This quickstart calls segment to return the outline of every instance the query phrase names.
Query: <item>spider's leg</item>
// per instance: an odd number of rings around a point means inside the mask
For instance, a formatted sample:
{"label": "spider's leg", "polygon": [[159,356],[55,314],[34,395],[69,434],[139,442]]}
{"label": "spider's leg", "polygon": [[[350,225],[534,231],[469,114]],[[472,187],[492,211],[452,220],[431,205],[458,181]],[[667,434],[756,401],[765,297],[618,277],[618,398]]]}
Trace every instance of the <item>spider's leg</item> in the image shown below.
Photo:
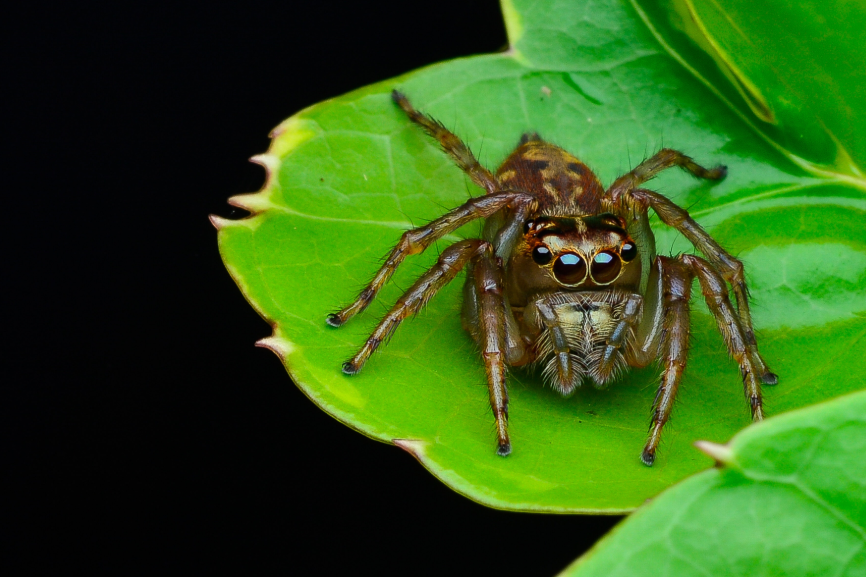
{"label": "spider's leg", "polygon": [[512,202],[526,202],[530,195],[519,193],[498,193],[496,194],[474,198],[424,226],[409,230],[404,233],[368,286],[363,289],[355,300],[340,311],[328,315],[327,323],[335,327],[339,327],[367,307],[404,259],[409,255],[421,253],[436,240],[452,232],[472,220],[489,217]]}
{"label": "spider's leg", "polygon": [[507,331],[500,259],[493,256],[489,243],[485,252],[479,254],[473,268],[474,288],[479,306],[477,327],[480,346],[487,376],[490,404],[494,415],[497,435],[497,455],[506,456],[512,451],[507,429],[508,413],[508,396],[506,384],[506,365]]}
{"label": "spider's leg", "polygon": [[652,466],[663,428],[669,417],[681,378],[686,365],[690,333],[689,302],[694,274],[691,269],[679,261],[659,255],[663,272],[664,316],[664,326],[661,343],[661,359],[663,366],[661,381],[654,402],[654,407],[649,437],[641,456],[642,463]]}
{"label": "spider's leg", "polygon": [[643,298],[643,304],[640,321],[635,331],[632,346],[626,348],[626,360],[630,366],[642,368],[647,366],[659,357],[659,349],[664,328],[665,314],[664,296],[665,292],[665,262],[659,257],[654,257],[649,273]]}
{"label": "spider's leg", "polygon": [[[527,219],[534,207],[534,203],[527,201],[518,201],[509,206],[507,213],[502,220],[495,223],[498,228],[490,227],[491,221],[487,222],[488,228],[495,229],[495,233],[491,230],[485,231],[485,238],[493,238],[494,260],[502,274],[503,263],[508,259]],[[519,326],[507,298],[503,293],[501,297],[504,309],[506,363],[510,366],[520,366],[532,361],[532,352],[526,345],[521,335]],[[463,325],[477,343],[483,342],[479,325],[480,317],[480,295],[473,281],[475,275],[474,270],[464,286],[463,315]]]}
{"label": "spider's leg", "polygon": [[427,302],[444,286],[453,279],[472,258],[491,248],[488,242],[478,239],[460,241],[450,246],[442,252],[436,264],[422,275],[403,295],[379,323],[357,354],[343,364],[342,371],[346,374],[356,374],[382,342],[389,338],[405,318],[420,311]]}
{"label": "spider's leg", "polygon": [[526,196],[521,200],[511,203],[509,213],[501,227],[497,232],[494,238],[494,249],[496,255],[505,261],[510,257],[514,246],[519,236],[521,236],[523,227],[529,217],[537,208],[537,204],[532,197]]}
{"label": "spider's leg", "polygon": [[758,421],[763,419],[761,390],[759,375],[756,375],[741,326],[728,296],[727,286],[722,278],[709,262],[693,255],[682,255],[679,259],[693,270],[699,280],[704,297],[723,337],[729,352],[739,365],[742,373],[745,394],[750,407],[753,420]]}
{"label": "spider's leg", "polygon": [[413,107],[404,94],[394,90],[392,94],[393,101],[401,107],[413,122],[421,126],[428,134],[439,142],[443,150],[452,157],[455,162],[472,180],[475,184],[486,190],[489,195],[500,189],[499,185],[494,176],[486,168],[481,165],[466,145],[455,135],[447,129],[440,122],[425,114],[418,111]]}
{"label": "spider's leg", "polygon": [[654,177],[660,172],[666,169],[678,166],[697,177],[712,180],[718,180],[726,176],[727,170],[725,166],[719,166],[709,169],[695,163],[692,159],[681,152],[671,149],[664,148],[651,157],[645,160],[631,171],[616,179],[608,190],[606,194],[616,201],[623,195],[628,193]]}
{"label": "spider's leg", "polygon": [[682,234],[699,250],[704,254],[712,265],[732,287],[736,299],[739,322],[747,349],[756,373],[764,383],[772,385],[778,383],[778,377],[771,372],[759,353],[753,327],[748,299],[748,291],[745,280],[743,264],[724,250],[700,225],[689,216],[688,212],[662,195],[648,190],[636,189],[629,193],[637,202],[651,207],[664,223],[676,229]]}

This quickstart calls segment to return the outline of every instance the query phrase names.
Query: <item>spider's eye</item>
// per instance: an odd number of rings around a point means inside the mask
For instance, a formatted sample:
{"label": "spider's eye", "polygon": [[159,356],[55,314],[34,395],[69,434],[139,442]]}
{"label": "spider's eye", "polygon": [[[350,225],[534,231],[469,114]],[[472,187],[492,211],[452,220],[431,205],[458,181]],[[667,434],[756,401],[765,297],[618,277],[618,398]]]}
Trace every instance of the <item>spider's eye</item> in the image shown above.
{"label": "spider's eye", "polygon": [[571,253],[567,253],[558,258],[553,267],[553,272],[556,279],[561,283],[567,285],[575,285],[580,283],[585,279],[587,270],[586,264],[580,256]]}
{"label": "spider's eye", "polygon": [[543,266],[549,263],[552,259],[552,255],[550,251],[547,247],[541,245],[534,248],[532,252],[532,257],[535,263]]}
{"label": "spider's eye", "polygon": [[622,246],[620,250],[620,255],[623,261],[628,262],[632,261],[637,255],[637,248],[632,242],[626,241]]}
{"label": "spider's eye", "polygon": [[602,284],[608,283],[616,279],[620,272],[621,268],[621,261],[615,254],[609,251],[604,251],[595,255],[591,267],[591,272],[593,280],[597,283]]}

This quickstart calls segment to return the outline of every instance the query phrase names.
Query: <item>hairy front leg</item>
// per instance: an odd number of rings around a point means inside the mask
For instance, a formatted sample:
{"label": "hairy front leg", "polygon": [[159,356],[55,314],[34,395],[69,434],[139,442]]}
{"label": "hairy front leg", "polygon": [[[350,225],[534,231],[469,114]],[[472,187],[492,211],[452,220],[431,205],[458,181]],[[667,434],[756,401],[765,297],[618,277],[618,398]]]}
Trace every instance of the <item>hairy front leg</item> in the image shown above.
{"label": "hairy front leg", "polygon": [[728,297],[727,286],[722,278],[708,262],[693,255],[681,255],[680,260],[692,269],[698,278],[705,299],[709,309],[716,321],[730,354],[740,366],[746,399],[749,404],[753,421],[758,421],[763,419],[761,384],[748,349],[747,341],[738,318]]}
{"label": "hairy front leg", "polygon": [[424,226],[409,230],[404,233],[368,286],[362,290],[356,299],[342,310],[327,316],[326,323],[337,328],[365,309],[371,302],[407,256],[421,253],[435,241],[476,219],[487,218],[513,202],[527,202],[532,200],[529,195],[509,192],[474,198]]}
{"label": "hairy front leg", "polygon": [[478,256],[473,269],[473,282],[478,304],[478,336],[487,378],[490,404],[495,420],[497,439],[497,455],[506,456],[511,453],[511,445],[508,433],[508,396],[506,384],[506,332],[505,303],[502,290],[501,261],[498,257],[494,257],[490,249]]}
{"label": "hairy front leg", "polygon": [[408,116],[414,122],[419,125],[432,137],[438,141],[443,149],[472,180],[475,184],[485,189],[487,193],[491,194],[499,190],[499,185],[493,174],[479,163],[466,144],[450,131],[440,122],[431,117],[416,110],[408,100],[406,96],[395,89],[392,93],[392,99]]}
{"label": "hairy front leg", "polygon": [[473,239],[455,243],[442,252],[436,264],[426,272],[399,298],[397,302],[379,323],[357,354],[343,364],[342,372],[349,375],[358,373],[380,344],[389,338],[405,318],[418,312],[438,291],[455,277],[471,259],[491,249],[490,244],[479,239]]}
{"label": "hairy front leg", "polygon": [[649,190],[637,189],[630,193],[636,201],[652,208],[664,223],[676,229],[701,251],[732,287],[737,304],[737,312],[748,352],[756,373],[763,383],[773,385],[778,382],[778,378],[769,368],[759,353],[753,327],[743,266],[741,262],[728,253],[683,209],[662,195]]}
{"label": "hairy front leg", "polygon": [[663,291],[664,327],[662,332],[661,357],[663,372],[654,402],[652,419],[649,436],[641,457],[642,462],[648,466],[653,464],[663,428],[669,419],[671,411],[687,361],[690,332],[689,303],[693,273],[689,267],[676,260],[660,256],[663,274]]}
{"label": "hairy front leg", "polygon": [[626,360],[630,366],[642,368],[657,360],[659,356],[659,348],[664,327],[664,294],[665,290],[664,281],[664,257],[656,257],[652,261],[644,295],[640,321],[635,332],[635,337],[631,346],[626,348]]}
{"label": "hairy front leg", "polygon": [[614,201],[619,201],[620,197],[651,179],[664,170],[674,167],[679,167],[699,178],[714,180],[723,179],[727,172],[725,165],[708,169],[694,162],[692,158],[676,150],[664,148],[650,158],[645,160],[631,171],[616,179],[607,191],[607,195]]}

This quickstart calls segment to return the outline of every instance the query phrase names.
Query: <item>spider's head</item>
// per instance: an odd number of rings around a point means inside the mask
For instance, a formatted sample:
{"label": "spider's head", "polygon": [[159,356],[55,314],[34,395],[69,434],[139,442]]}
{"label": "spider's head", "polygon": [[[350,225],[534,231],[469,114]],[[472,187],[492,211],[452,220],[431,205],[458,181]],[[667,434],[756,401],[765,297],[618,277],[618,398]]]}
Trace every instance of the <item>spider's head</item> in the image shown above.
{"label": "spider's head", "polygon": [[641,272],[639,252],[633,239],[629,236],[624,219],[609,213],[595,215],[572,217],[539,217],[526,222],[524,226],[524,235],[512,258],[513,277],[522,277],[523,281],[516,280],[521,286],[516,288],[521,292],[529,294],[551,289],[582,290],[598,290],[615,284],[627,288],[637,287]]}

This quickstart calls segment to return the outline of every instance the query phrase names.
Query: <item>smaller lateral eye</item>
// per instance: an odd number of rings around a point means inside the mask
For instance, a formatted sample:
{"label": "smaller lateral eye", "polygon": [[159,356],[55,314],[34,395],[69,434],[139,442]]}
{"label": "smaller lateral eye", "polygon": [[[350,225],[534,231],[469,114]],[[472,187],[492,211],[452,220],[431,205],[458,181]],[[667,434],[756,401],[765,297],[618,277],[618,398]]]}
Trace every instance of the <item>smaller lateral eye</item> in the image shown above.
{"label": "smaller lateral eye", "polygon": [[535,263],[542,266],[548,264],[552,259],[552,254],[548,248],[542,245],[539,245],[534,248],[532,252],[532,257]]}
{"label": "smaller lateral eye", "polygon": [[629,262],[634,259],[637,255],[637,249],[635,245],[629,241],[625,241],[620,250],[620,256],[624,262]]}

